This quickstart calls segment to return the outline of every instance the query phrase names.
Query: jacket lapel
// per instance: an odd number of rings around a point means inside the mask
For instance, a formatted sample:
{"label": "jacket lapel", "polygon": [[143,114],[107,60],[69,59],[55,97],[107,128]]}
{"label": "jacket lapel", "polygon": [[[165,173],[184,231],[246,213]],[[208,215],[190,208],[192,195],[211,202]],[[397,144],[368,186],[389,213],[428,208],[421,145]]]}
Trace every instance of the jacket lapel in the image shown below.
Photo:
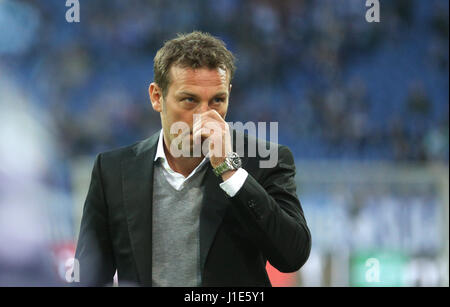
{"label": "jacket lapel", "polygon": [[160,131],[148,139],[138,144],[134,151],[137,154],[122,162],[122,173],[123,195],[131,244],[137,268],[139,281],[145,286],[152,286],[152,200],[153,190],[153,160],[156,154],[157,144]]}
{"label": "jacket lapel", "polygon": [[[222,180],[215,175],[210,164],[204,178],[204,183],[205,187],[200,218],[200,260],[202,276],[204,271],[206,260],[215,237],[225,215],[227,209],[231,201],[228,195],[224,192],[220,186]],[[242,161],[242,167],[246,166],[247,160],[245,156],[241,157]],[[236,137],[236,130],[229,130],[232,133],[233,141]],[[233,143],[233,150],[236,151],[236,145]],[[245,139],[243,143],[248,143]]]}
{"label": "jacket lapel", "polygon": [[218,177],[214,174],[210,165],[209,166],[204,178],[204,184],[205,186],[201,212],[200,217],[200,256],[201,272],[204,273],[205,262],[216,233],[222,221],[229,203],[226,195],[219,185],[221,182]]}

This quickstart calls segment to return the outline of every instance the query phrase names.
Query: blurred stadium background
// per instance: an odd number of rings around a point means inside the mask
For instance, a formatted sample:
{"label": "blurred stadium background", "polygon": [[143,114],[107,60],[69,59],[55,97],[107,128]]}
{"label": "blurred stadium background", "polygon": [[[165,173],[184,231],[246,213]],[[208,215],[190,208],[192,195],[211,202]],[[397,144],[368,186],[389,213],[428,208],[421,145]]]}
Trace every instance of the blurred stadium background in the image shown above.
{"label": "blurred stadium background", "polygon": [[[227,121],[279,121],[279,142],[290,146],[296,158],[298,191],[312,234],[313,249],[308,263],[297,273],[282,275],[268,265],[270,276],[275,286],[449,286],[449,184],[448,179],[449,137],[448,110],[449,88],[449,29],[447,0],[411,0],[381,1],[381,23],[367,23],[364,17],[367,9],[363,0],[240,1],[236,0],[192,1],[80,1],[80,23],[66,23],[65,0],[26,1],[0,0],[0,285],[63,284],[68,258],[72,257],[94,158],[97,153],[143,139],[160,129],[159,115],[151,109],[146,88],[153,78],[152,61],[157,49],[178,32],[206,31],[222,38],[239,59]],[[366,277],[373,264],[374,258],[379,271],[378,282]]]}

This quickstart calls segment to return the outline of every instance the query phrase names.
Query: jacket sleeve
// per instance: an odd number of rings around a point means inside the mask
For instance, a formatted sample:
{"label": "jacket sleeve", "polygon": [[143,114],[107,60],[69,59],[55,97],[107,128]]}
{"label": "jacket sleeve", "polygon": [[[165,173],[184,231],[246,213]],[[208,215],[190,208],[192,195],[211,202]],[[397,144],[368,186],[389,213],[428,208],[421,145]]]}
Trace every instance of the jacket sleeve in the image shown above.
{"label": "jacket sleeve", "polygon": [[232,199],[232,207],[245,230],[273,266],[282,272],[294,272],[301,268],[309,257],[311,246],[311,236],[298,198],[296,194],[295,167],[293,156],[290,150],[285,146],[279,146],[278,163],[274,168],[259,170],[263,173],[257,181],[250,173],[241,188]]}
{"label": "jacket sleeve", "polygon": [[108,217],[108,213],[104,195],[101,171],[101,155],[98,155],[93,168],[90,185],[84,206],[75,257],[79,264],[79,271],[80,285],[85,286],[103,286],[112,283],[115,271],[115,267],[111,241],[109,236]]}

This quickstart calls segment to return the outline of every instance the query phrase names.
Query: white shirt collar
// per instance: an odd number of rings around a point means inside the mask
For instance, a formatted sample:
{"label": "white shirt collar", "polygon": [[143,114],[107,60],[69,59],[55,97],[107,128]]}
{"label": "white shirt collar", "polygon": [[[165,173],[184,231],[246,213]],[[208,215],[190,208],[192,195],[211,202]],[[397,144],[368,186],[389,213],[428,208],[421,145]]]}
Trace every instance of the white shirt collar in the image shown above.
{"label": "white shirt collar", "polygon": [[161,130],[158,142],[157,147],[156,155],[155,156],[154,161],[157,161],[159,157],[160,158],[164,158],[162,159],[166,160],[166,158],[163,145],[163,131],[161,128]]}

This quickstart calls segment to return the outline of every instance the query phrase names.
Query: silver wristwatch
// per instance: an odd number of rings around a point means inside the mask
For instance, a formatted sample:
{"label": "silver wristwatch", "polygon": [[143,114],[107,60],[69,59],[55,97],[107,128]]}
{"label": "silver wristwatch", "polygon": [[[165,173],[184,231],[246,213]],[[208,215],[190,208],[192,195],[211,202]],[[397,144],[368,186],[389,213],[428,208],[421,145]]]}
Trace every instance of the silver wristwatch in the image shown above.
{"label": "silver wristwatch", "polygon": [[216,176],[220,176],[227,171],[231,170],[235,170],[241,167],[242,163],[240,158],[238,154],[234,152],[230,152],[226,157],[224,162],[213,169],[214,172]]}

